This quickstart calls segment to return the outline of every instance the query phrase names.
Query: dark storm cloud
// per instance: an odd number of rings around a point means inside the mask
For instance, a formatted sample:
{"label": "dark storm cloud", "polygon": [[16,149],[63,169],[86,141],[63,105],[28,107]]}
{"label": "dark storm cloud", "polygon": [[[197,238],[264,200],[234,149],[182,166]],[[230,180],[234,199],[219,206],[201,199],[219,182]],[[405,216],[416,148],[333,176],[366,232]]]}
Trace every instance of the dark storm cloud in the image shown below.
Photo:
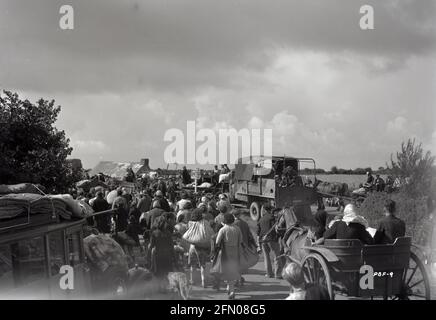
{"label": "dark storm cloud", "polygon": [[[63,107],[57,125],[67,132],[75,149],[73,155],[82,159],[90,168],[100,159],[130,161],[149,156],[155,166],[163,166],[164,133],[167,128],[185,128],[188,119],[208,128],[235,127],[255,127],[274,128],[274,145],[276,153],[315,157],[321,167],[328,168],[333,165],[348,167],[384,165],[390,154],[408,137],[417,136],[429,149],[436,150],[435,88],[436,1],[414,0],[303,0],[299,1],[221,0],[172,1],[160,0],[135,1],[129,0],[77,0],[68,2],[53,0],[1,0],[0,8],[0,88],[14,90],[33,101],[38,98],[54,99]],[[59,7],[64,4],[72,4],[75,11],[75,30],[62,31],[59,27]],[[363,31],[359,29],[359,7],[365,4],[373,5],[375,12],[375,30]]]}
{"label": "dark storm cloud", "polygon": [[[2,47],[0,58],[0,83],[3,87],[18,88],[27,90],[64,91],[87,91],[140,90],[144,88],[153,88],[157,90],[188,90],[192,87],[207,85],[221,87],[236,86],[232,81],[243,69],[261,73],[271,63],[264,51],[290,47],[296,50],[307,50],[331,53],[338,52],[349,52],[361,55],[381,56],[390,61],[384,73],[401,68],[409,56],[429,54],[435,48],[435,1],[317,1],[149,1],[75,1],[71,3],[75,10],[75,30],[65,31],[59,29],[59,8],[64,1],[35,1],[7,0],[0,3],[0,40]],[[375,10],[375,30],[366,32],[359,29],[359,7],[364,4],[372,4]]]}

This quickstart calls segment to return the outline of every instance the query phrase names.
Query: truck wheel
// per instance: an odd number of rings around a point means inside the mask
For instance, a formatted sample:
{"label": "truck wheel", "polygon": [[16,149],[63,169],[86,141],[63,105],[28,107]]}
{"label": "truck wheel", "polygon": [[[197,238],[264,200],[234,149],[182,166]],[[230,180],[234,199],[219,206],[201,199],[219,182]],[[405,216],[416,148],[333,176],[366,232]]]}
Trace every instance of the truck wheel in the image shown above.
{"label": "truck wheel", "polygon": [[260,208],[258,203],[256,202],[252,202],[249,209],[250,213],[251,219],[257,222],[259,220],[260,216]]}

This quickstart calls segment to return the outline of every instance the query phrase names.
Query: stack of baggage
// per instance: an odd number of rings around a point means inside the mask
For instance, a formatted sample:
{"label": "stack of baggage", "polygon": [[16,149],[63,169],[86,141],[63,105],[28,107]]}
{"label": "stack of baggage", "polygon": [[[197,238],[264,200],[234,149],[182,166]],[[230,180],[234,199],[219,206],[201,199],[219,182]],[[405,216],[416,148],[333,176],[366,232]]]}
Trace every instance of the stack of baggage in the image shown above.
{"label": "stack of baggage", "polygon": [[60,220],[70,220],[74,218],[84,218],[92,210],[85,204],[75,200],[69,195],[42,195],[39,188],[29,184],[21,184],[19,185],[0,185],[0,230],[8,229],[13,227],[20,226],[37,225],[56,222]]}

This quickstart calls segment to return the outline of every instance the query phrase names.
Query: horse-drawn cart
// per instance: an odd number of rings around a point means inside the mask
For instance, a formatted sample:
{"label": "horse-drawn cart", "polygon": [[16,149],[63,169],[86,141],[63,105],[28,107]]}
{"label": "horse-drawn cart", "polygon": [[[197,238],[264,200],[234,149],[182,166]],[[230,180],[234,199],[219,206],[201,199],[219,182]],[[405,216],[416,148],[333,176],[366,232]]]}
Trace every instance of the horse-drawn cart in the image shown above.
{"label": "horse-drawn cart", "polygon": [[282,213],[287,226],[286,231],[282,238],[284,249],[284,256],[288,259],[301,265],[303,270],[306,282],[320,285],[327,289],[331,298],[337,293],[348,296],[363,298],[381,297],[385,299],[430,299],[430,281],[427,271],[427,265],[423,263],[426,255],[419,247],[412,244],[410,237],[398,237],[393,244],[379,245],[363,245],[358,239],[338,239],[332,240],[326,239],[322,245],[314,245],[310,236],[310,228],[313,223],[313,215],[308,211],[304,216],[296,215],[291,209],[283,209]]}
{"label": "horse-drawn cart", "polygon": [[335,292],[350,296],[366,298],[381,297],[385,299],[430,299],[430,284],[425,265],[412,250],[411,237],[400,237],[393,244],[383,245],[364,245],[358,240],[326,240],[323,245],[311,246],[306,246],[302,248],[308,252],[301,262],[306,281],[319,284],[327,288],[332,298]]}

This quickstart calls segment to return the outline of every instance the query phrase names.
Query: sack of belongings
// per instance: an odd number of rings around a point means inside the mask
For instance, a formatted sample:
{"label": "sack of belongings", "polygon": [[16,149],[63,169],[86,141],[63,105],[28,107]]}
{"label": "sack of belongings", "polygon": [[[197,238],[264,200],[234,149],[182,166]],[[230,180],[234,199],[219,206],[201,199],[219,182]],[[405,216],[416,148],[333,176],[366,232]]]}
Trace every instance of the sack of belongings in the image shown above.
{"label": "sack of belongings", "polygon": [[190,243],[200,247],[210,248],[211,242],[211,238],[214,233],[209,223],[205,220],[198,221],[190,221],[188,224],[188,230],[183,234],[183,238]]}
{"label": "sack of belongings", "polygon": [[57,198],[53,196],[44,196],[39,194],[29,193],[24,193],[22,194],[9,194],[0,196],[0,220],[39,214],[47,214],[61,217],[68,220],[72,218],[72,213],[66,202],[62,199]]}
{"label": "sack of belongings", "polygon": [[104,234],[92,234],[83,239],[85,254],[89,262],[99,270],[103,272],[110,267],[117,267],[117,269],[124,270],[127,275],[128,270],[128,266],[127,257],[122,248],[117,242],[110,237]]}
{"label": "sack of belongings", "polygon": [[26,193],[41,194],[40,190],[44,191],[44,187],[40,185],[36,185],[29,183],[19,183],[21,184],[7,185],[0,185],[0,194],[17,194]]}
{"label": "sack of belongings", "polygon": [[72,196],[68,194],[60,194],[58,195],[51,195],[50,197],[53,199],[58,199],[62,201],[67,205],[67,209],[71,212],[73,217],[81,218],[85,217],[85,213],[89,213],[88,214],[93,212],[91,208],[83,201],[74,200]]}
{"label": "sack of belongings", "polygon": [[78,204],[80,207],[82,212],[82,216],[87,217],[91,215],[94,211],[90,205],[84,201],[79,199]]}
{"label": "sack of belongings", "polygon": [[240,258],[240,269],[241,273],[242,273],[246,272],[249,268],[253,267],[259,260],[259,256],[256,248],[251,246],[252,247],[246,247],[242,248]]}
{"label": "sack of belongings", "polygon": [[202,188],[211,188],[212,186],[212,184],[207,182],[203,182],[202,184],[197,187]]}
{"label": "sack of belongings", "polygon": [[228,174],[220,174],[219,177],[219,183],[228,182],[230,181],[231,173],[226,173]]}
{"label": "sack of belongings", "polygon": [[91,186],[91,180],[82,180],[78,182],[77,181],[76,186],[78,188],[80,188],[89,190]]}
{"label": "sack of belongings", "polygon": [[112,205],[115,199],[118,195],[117,194],[117,190],[113,190],[109,192],[106,197],[107,202]]}

